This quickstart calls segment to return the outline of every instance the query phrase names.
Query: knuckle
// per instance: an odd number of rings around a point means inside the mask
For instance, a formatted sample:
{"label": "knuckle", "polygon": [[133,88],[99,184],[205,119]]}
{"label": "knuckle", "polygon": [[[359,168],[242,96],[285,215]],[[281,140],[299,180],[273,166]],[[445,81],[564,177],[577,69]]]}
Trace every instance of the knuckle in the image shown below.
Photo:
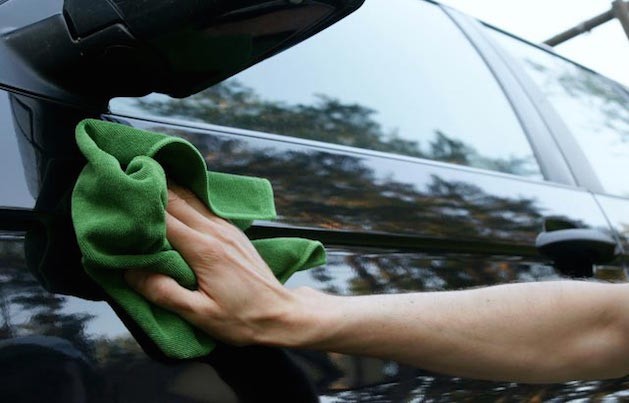
{"label": "knuckle", "polygon": [[169,206],[176,205],[183,202],[182,198],[175,192],[173,191],[169,191],[168,194],[168,204]]}
{"label": "knuckle", "polygon": [[196,248],[192,251],[185,257],[188,261],[188,262],[192,267],[201,268],[206,267],[208,262],[216,261],[219,257],[218,251],[216,251],[212,245],[205,245],[202,247]]}
{"label": "knuckle", "polygon": [[217,307],[212,304],[208,303],[205,303],[200,306],[198,310],[200,316],[206,320],[216,321],[220,319],[220,312],[217,308]]}
{"label": "knuckle", "polygon": [[198,253],[202,259],[207,259],[212,259],[210,260],[220,259],[224,254],[223,248],[221,246],[218,240],[215,239],[204,243],[202,248],[199,248]]}
{"label": "knuckle", "polygon": [[181,298],[175,301],[171,301],[171,306],[178,311],[183,312],[194,312],[198,309],[192,300],[185,298],[181,299]]}
{"label": "knuckle", "polygon": [[241,242],[243,234],[238,228],[230,224],[222,227],[218,233],[217,232],[217,237],[223,242],[231,246],[235,246]]}
{"label": "knuckle", "polygon": [[221,228],[225,233],[235,237],[239,237],[244,235],[242,231],[237,227],[225,219],[219,218],[221,222]]}
{"label": "knuckle", "polygon": [[176,204],[176,205],[184,203],[188,204],[196,200],[196,196],[193,192],[188,189],[177,186],[170,186],[168,193],[168,200],[169,204],[172,203]]}
{"label": "knuckle", "polygon": [[195,199],[196,199],[196,195],[190,190],[186,188],[178,188],[176,191],[177,195],[178,193],[179,198],[185,201],[191,201]]}
{"label": "knuckle", "polygon": [[229,235],[237,239],[241,238],[245,235],[244,234],[239,228],[225,221],[226,226],[225,228],[225,232]]}
{"label": "knuckle", "polygon": [[148,296],[151,300],[153,302],[158,305],[168,305],[170,301],[169,294],[169,282],[167,278],[154,276],[147,280],[146,287],[148,291]]}
{"label": "knuckle", "polygon": [[[221,243],[226,246],[233,248],[237,247],[239,243],[239,239],[233,234],[227,231],[220,233],[220,239],[219,237],[220,243]],[[214,245],[215,248],[218,245]]]}

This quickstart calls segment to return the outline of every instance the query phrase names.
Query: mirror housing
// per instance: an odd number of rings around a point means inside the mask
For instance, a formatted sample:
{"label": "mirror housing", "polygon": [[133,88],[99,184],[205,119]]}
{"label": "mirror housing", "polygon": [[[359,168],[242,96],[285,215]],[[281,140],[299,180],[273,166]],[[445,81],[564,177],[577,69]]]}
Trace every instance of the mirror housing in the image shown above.
{"label": "mirror housing", "polygon": [[552,259],[556,268],[563,274],[575,277],[593,277],[593,265],[611,262],[619,256],[618,244],[612,236],[597,229],[577,228],[549,229],[546,223],[546,230],[537,236],[535,245],[540,254]]}
{"label": "mirror housing", "polygon": [[[200,91],[306,39],[356,10],[365,0],[151,0],[141,1],[115,0],[65,0],[61,11],[29,25],[9,29],[11,22],[0,17],[0,60],[8,67],[0,69],[0,83],[15,90],[72,103],[106,104],[109,99],[120,96],[142,96],[154,91],[181,98]],[[20,7],[23,3],[11,1],[3,6]]]}

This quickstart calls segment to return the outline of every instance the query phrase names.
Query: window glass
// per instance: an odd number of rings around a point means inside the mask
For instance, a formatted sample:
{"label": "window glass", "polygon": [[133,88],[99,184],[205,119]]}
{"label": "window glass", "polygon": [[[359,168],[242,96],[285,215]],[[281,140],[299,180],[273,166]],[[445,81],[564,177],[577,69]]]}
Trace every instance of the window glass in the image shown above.
{"label": "window glass", "polygon": [[156,94],[139,99],[116,99],[109,105],[114,113],[146,113],[298,137],[471,166],[537,178],[542,176],[525,135],[508,101],[487,67],[468,41],[441,9],[432,4],[415,0],[368,0],[357,12],[312,38],[201,93],[182,100],[175,100]]}
{"label": "window glass", "polygon": [[629,182],[624,175],[629,169],[629,102],[626,92],[616,83],[557,56],[494,30],[489,30],[508,51],[519,60],[526,71],[537,84],[571,131],[592,165],[606,191],[612,194],[629,197]]}

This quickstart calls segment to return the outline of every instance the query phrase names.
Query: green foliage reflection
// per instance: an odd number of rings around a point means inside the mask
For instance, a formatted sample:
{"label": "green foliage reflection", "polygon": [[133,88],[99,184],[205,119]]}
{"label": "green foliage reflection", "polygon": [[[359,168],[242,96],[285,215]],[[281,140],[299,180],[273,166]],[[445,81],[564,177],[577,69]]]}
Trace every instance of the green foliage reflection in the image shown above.
{"label": "green foliage reflection", "polygon": [[376,118],[377,111],[357,103],[347,103],[318,93],[311,104],[291,104],[263,99],[252,89],[235,80],[229,80],[190,97],[181,100],[149,97],[135,100],[136,106],[152,114],[239,128],[290,135],[296,137],[397,154],[446,162],[531,177],[540,177],[539,170],[532,156],[524,158],[509,156],[505,158],[492,158],[482,155],[472,146],[438,129],[434,131],[432,140],[425,144],[400,136],[397,129],[385,130]]}

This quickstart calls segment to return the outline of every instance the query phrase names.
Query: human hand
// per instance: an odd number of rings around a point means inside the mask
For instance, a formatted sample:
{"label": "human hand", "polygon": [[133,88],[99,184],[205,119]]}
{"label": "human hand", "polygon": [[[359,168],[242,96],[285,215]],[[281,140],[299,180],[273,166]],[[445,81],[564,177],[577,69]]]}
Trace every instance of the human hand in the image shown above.
{"label": "human hand", "polygon": [[198,287],[195,292],[179,285],[175,280],[165,275],[129,269],[125,274],[126,280],[135,290],[153,303],[174,312],[192,324],[215,337],[231,344],[244,345],[256,343],[273,344],[287,344],[294,335],[295,324],[299,322],[300,292],[294,292],[284,287],[276,278],[243,232],[225,220],[211,213],[201,201],[191,192],[175,185],[169,185],[166,215],[167,237],[172,246],[179,252],[196,274]]}

